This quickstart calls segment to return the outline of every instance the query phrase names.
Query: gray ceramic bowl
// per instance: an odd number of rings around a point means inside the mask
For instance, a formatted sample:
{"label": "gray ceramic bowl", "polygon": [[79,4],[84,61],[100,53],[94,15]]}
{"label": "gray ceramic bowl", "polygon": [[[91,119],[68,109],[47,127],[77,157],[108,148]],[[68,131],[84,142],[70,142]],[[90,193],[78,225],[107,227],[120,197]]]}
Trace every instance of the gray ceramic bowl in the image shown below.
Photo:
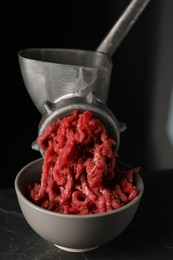
{"label": "gray ceramic bowl", "polygon": [[128,204],[111,212],[102,214],[84,215],[71,215],[52,212],[35,205],[26,198],[26,188],[28,184],[32,184],[35,182],[39,182],[40,178],[43,159],[41,158],[28,164],[20,170],[15,179],[15,189],[20,207],[27,222],[38,235],[58,247],[64,250],[74,252],[82,252],[94,249],[114,239],[124,231],[130,223],[134,217],[140,203],[144,188],[143,181],[139,174],[135,175],[136,187],[138,188],[139,192],[138,196]]}

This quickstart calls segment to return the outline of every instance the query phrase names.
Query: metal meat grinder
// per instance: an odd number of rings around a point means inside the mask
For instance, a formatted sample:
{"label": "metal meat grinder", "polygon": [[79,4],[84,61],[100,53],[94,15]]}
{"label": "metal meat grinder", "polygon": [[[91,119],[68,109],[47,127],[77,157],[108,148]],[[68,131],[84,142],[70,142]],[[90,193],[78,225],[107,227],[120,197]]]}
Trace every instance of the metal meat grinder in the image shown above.
{"label": "metal meat grinder", "polygon": [[[94,116],[98,117],[106,127],[110,136],[117,142],[116,149],[117,151],[120,143],[120,133],[125,130],[126,126],[125,123],[119,122],[111,110],[106,106],[109,90],[109,86],[112,69],[112,64],[111,57],[123,39],[137,19],[150,0],[133,0],[126,9],[122,15],[104,39],[96,51],[91,51],[71,49],[60,49],[44,48],[38,49],[36,48],[20,50],[18,54],[20,67],[23,79],[27,90],[33,102],[42,115],[42,117],[38,127],[38,135],[40,135],[44,130],[47,124],[55,121],[60,118],[70,115],[75,108],[81,111],[89,110],[93,112]],[[32,144],[32,148],[38,151],[39,149],[35,140]]]}

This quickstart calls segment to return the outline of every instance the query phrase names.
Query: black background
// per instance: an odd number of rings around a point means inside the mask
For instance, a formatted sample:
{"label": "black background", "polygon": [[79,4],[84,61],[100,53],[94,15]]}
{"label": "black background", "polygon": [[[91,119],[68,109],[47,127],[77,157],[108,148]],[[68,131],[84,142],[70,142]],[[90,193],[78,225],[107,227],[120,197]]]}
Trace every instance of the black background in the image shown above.
{"label": "black background", "polygon": [[[55,1],[28,1],[19,3],[16,1],[8,1],[0,4],[1,64],[1,142],[1,160],[0,188],[10,187],[14,187],[14,179],[17,173],[24,165],[41,156],[38,151],[32,151],[31,144],[37,136],[37,129],[41,116],[33,104],[25,88],[20,71],[18,61],[18,51],[25,48],[37,47],[71,48],[91,50],[95,50],[112,26],[117,20],[130,1],[126,0],[86,1]],[[147,116],[149,112],[147,105],[147,99],[149,94],[150,78],[152,74],[152,61],[154,58],[154,46],[157,41],[157,28],[159,4],[159,0],[152,0],[112,57],[113,65],[108,105],[114,113],[118,120],[126,122],[128,128],[121,136],[119,155],[121,159],[133,165],[140,165],[145,169],[151,168],[147,161],[147,152],[145,136],[145,131],[147,127]]]}

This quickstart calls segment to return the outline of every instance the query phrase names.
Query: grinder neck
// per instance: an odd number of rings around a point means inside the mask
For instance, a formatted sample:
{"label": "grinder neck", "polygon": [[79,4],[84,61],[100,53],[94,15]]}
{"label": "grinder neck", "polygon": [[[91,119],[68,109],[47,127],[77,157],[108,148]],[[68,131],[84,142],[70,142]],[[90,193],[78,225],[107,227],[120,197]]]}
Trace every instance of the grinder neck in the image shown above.
{"label": "grinder neck", "polygon": [[[46,102],[44,108],[45,108],[45,112],[42,117],[38,127],[38,135],[41,135],[44,131],[47,125],[60,119],[67,116],[70,116],[75,109],[76,109],[81,113],[88,110],[92,112],[94,117],[98,118],[103,124],[106,128],[110,137],[116,141],[116,144],[115,149],[117,153],[120,143],[120,133],[126,129],[126,124],[118,121],[110,109],[104,104],[100,102],[93,95],[89,97],[76,97],[64,99],[56,103],[54,103]],[[43,152],[38,146],[35,140],[32,144],[32,149],[40,151],[43,157]]]}

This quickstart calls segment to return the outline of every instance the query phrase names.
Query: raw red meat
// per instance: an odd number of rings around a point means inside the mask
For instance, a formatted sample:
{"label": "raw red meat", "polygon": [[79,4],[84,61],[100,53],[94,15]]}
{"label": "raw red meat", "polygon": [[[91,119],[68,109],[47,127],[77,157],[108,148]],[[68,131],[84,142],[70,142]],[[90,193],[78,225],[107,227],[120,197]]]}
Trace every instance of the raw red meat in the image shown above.
{"label": "raw red meat", "polygon": [[140,172],[140,166],[133,169],[123,167],[117,163],[118,156],[115,152],[114,146],[117,142],[109,137],[105,127],[98,118],[94,117],[91,111],[85,111],[80,114],[78,110],[74,110],[72,115],[58,120],[48,125],[45,129],[44,133],[37,137],[38,144],[44,153],[44,158],[40,183],[35,183],[34,187],[29,186],[29,197],[33,202],[43,208],[61,213],[70,214],[93,214],[111,211],[121,207],[131,201],[137,196],[138,192],[133,182],[133,174]]}

